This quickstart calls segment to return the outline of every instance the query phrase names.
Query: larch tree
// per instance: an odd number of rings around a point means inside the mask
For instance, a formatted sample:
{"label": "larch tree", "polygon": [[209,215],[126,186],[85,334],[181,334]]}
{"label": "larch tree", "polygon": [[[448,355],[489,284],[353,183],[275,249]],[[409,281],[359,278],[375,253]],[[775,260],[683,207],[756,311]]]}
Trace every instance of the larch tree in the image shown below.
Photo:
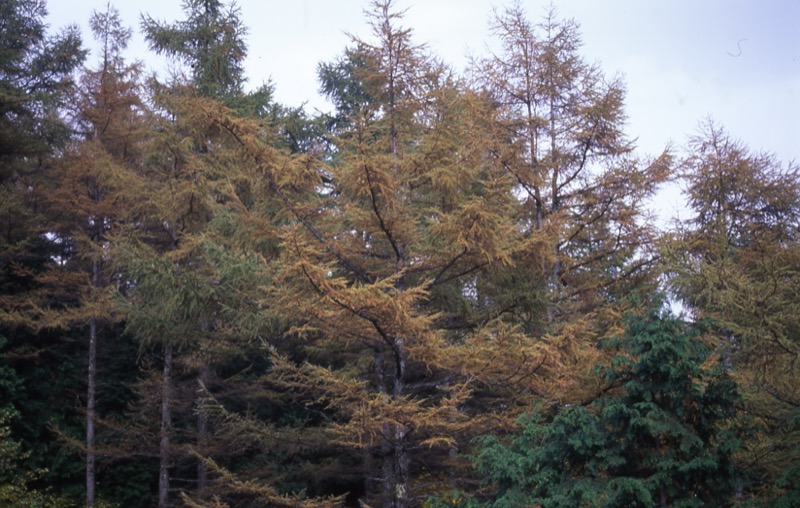
{"label": "larch tree", "polygon": [[88,323],[88,343],[86,413],[86,500],[88,506],[93,506],[96,498],[96,438],[98,343],[104,328],[107,332],[115,320],[111,293],[103,288],[113,284],[114,276],[106,268],[108,257],[108,236],[124,218],[135,194],[136,172],[140,163],[146,113],[140,97],[139,66],[125,64],[122,54],[131,36],[130,29],[123,27],[117,11],[110,8],[105,12],[93,14],[89,24],[102,48],[98,68],[84,71],[72,106],[75,126],[81,137],[73,143],[47,175],[47,181],[40,187],[43,204],[48,211],[50,235],[59,242],[70,246],[70,251],[41,279],[48,282],[47,286],[62,286],[61,292],[80,296],[76,302],[63,308],[45,309],[39,325],[67,327]]}
{"label": "larch tree", "polygon": [[[159,347],[161,368],[156,393],[152,393],[153,385],[144,384],[145,391],[140,394],[146,406],[157,405],[157,434],[159,465],[158,507],[169,505],[170,471],[190,456],[173,440],[177,429],[183,429],[192,413],[192,401],[196,398],[197,375],[185,379],[184,369],[197,374],[199,366],[194,355],[210,337],[214,300],[212,280],[198,243],[212,216],[213,191],[207,183],[207,165],[197,155],[199,146],[209,141],[184,121],[183,113],[169,96],[157,97],[158,107],[173,114],[173,119],[159,113],[149,120],[158,133],[149,140],[146,162],[141,171],[137,191],[137,208],[125,227],[112,238],[115,268],[122,273],[126,283],[120,286],[120,304],[125,320],[126,330],[138,339],[144,348]],[[175,384],[178,379],[188,381],[190,387]],[[181,416],[181,422],[175,420],[176,410]]]}
{"label": "larch tree", "polygon": [[709,319],[717,328],[722,338],[718,345],[719,355],[736,373],[743,387],[745,413],[756,421],[760,439],[749,441],[739,459],[750,466],[754,484],[763,486],[761,495],[790,498],[797,493],[798,483],[790,481],[782,487],[778,479],[797,458],[799,436],[797,426],[791,424],[800,407],[797,356],[800,352],[800,338],[797,334],[797,295],[800,248],[797,231],[800,226],[800,176],[796,165],[782,165],[772,155],[752,152],[712,121],[707,121],[689,142],[688,153],[680,165],[690,213],[664,241],[665,267],[671,288],[697,319]]}
{"label": "larch tree", "polygon": [[652,259],[648,247],[655,235],[645,220],[645,204],[669,173],[669,157],[665,154],[648,164],[642,164],[632,153],[634,145],[625,137],[624,86],[620,78],[607,79],[596,65],[588,64],[580,53],[581,43],[579,27],[573,20],[560,20],[552,7],[537,25],[529,22],[520,2],[495,13],[491,28],[500,52],[473,63],[474,84],[493,98],[499,111],[495,135],[506,143],[500,156],[505,167],[517,184],[516,192],[524,203],[526,213],[519,224],[529,232],[547,232],[553,244],[547,279],[551,305],[548,316],[551,325],[558,326],[592,315],[609,302],[621,302],[620,297],[647,280]]}
{"label": "larch tree", "polygon": [[[151,142],[151,155],[145,168],[147,189],[140,196],[143,213],[131,227],[132,235],[124,231],[114,236],[114,252],[129,284],[122,292],[127,329],[146,345],[162,345],[164,353],[160,378],[143,382],[145,426],[158,436],[160,461],[159,504],[170,505],[169,492],[178,491],[189,506],[217,506],[225,499],[249,496],[259,502],[284,506],[329,506],[331,502],[322,503],[273,489],[269,478],[260,477],[261,483],[230,475],[225,466],[244,462],[244,469],[258,469],[267,456],[254,456],[250,446],[242,446],[243,436],[230,428],[213,428],[232,419],[217,405],[222,404],[247,412],[247,405],[263,391],[259,386],[243,386],[243,380],[257,378],[271,354],[261,346],[279,332],[280,324],[262,294],[271,292],[272,261],[276,256],[279,239],[274,221],[284,221],[282,214],[275,218],[274,199],[260,169],[231,132],[232,126],[249,125],[262,148],[276,155],[275,165],[294,167],[298,165],[287,153],[277,151],[257,120],[240,118],[235,112],[212,99],[164,93],[158,99],[171,116],[159,118],[159,135]],[[207,377],[198,380],[198,370],[208,367]],[[207,427],[188,425],[191,417]],[[281,441],[284,432],[268,442]],[[272,408],[258,407],[258,415]],[[188,482],[196,488],[183,487]]]}
{"label": "larch tree", "polygon": [[[215,122],[240,143],[247,159],[262,174],[279,206],[281,245],[275,265],[274,286],[264,293],[263,304],[290,326],[279,339],[302,346],[292,357],[280,354],[282,345],[276,342],[271,375],[274,385],[325,416],[318,425],[327,434],[327,446],[347,455],[361,473],[364,502],[389,507],[417,506],[425,496],[461,480],[457,472],[464,462],[457,452],[498,419],[510,425],[522,405],[559,388],[559,352],[546,341],[526,336],[513,318],[507,319],[500,279],[514,268],[515,255],[524,256],[540,265],[549,254],[548,242],[537,233],[520,234],[513,179],[503,165],[485,125],[494,113],[485,96],[470,92],[412,40],[410,30],[398,26],[401,16],[390,1],[374,2],[368,14],[373,33],[372,40],[357,39],[341,60],[321,67],[322,89],[341,107],[330,143],[334,148],[325,163],[312,154],[286,159],[259,137],[256,126],[217,111]],[[493,285],[494,293],[476,293],[476,285]]]}
{"label": "larch tree", "polygon": [[[172,23],[160,22],[147,15],[142,16],[141,25],[151,50],[169,57],[190,69],[188,79],[176,81],[171,87],[161,87],[162,103],[172,115],[184,115],[186,110],[179,103],[181,99],[196,96],[219,100],[254,115],[266,115],[271,101],[270,89],[267,85],[250,94],[245,94],[243,61],[246,55],[245,28],[241,21],[241,13],[234,3],[228,6],[217,0],[197,0],[184,3],[186,19]],[[212,300],[203,300],[202,291],[211,281],[201,267],[207,264],[203,258],[202,249],[191,247],[212,218],[213,191],[204,186],[205,178],[215,178],[204,173],[208,166],[203,157],[211,157],[213,133],[199,133],[183,119],[176,116],[176,124],[170,127],[171,139],[162,138],[173,154],[175,165],[187,168],[180,178],[188,202],[182,204],[173,202],[188,215],[178,216],[164,208],[167,202],[157,204],[162,215],[171,217],[168,227],[173,244],[165,250],[164,244],[153,253],[172,259],[171,264],[184,266],[181,271],[188,277],[193,270],[196,277],[195,283],[183,286],[183,295],[175,294],[176,301],[191,300],[198,303],[185,313],[179,308],[171,308],[176,320],[185,319],[196,325],[200,323],[203,330],[195,330],[190,326],[184,330],[189,336],[175,338],[176,344],[209,340],[212,333]],[[160,505],[165,505],[169,481],[168,468],[172,419],[169,400],[172,372],[173,344],[166,342],[164,356],[161,446]],[[202,443],[208,440],[207,416],[198,398],[196,402],[197,420],[197,439]],[[208,384],[211,375],[208,358],[196,359],[197,383]],[[208,483],[205,461],[197,460],[198,491],[203,491]],[[178,182],[162,172],[163,183],[169,186]],[[165,274],[152,273],[155,279],[166,283]]]}

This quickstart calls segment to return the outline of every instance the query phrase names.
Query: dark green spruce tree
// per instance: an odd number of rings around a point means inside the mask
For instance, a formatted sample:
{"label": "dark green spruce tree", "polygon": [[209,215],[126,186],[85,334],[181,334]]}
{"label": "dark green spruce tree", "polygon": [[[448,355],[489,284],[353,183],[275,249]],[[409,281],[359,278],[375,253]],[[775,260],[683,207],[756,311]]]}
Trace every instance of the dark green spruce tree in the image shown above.
{"label": "dark green spruce tree", "polygon": [[578,507],[725,506],[733,500],[739,479],[730,457],[740,444],[734,425],[735,405],[739,399],[737,386],[724,367],[707,365],[710,349],[702,340],[700,327],[683,322],[660,308],[643,315],[629,315],[624,335],[610,343],[617,351],[610,364],[599,369],[607,384],[605,394],[586,405],[573,405],[542,410],[524,419],[522,432],[506,440],[495,436],[484,438],[475,459],[477,469],[485,481],[486,493],[463,503],[468,506],[515,507],[521,506]]}
{"label": "dark green spruce tree", "polygon": [[246,29],[242,23],[240,10],[233,5],[227,7],[219,0],[189,0],[183,3],[187,19],[172,23],[160,22],[147,15],[142,16],[142,28],[152,50],[159,54],[164,54],[181,62],[191,69],[191,80],[200,95],[220,99],[228,98],[239,93],[242,89],[244,82],[243,60],[246,53],[246,44],[244,40]]}
{"label": "dark green spruce tree", "polygon": [[48,501],[39,493],[49,487],[60,491],[61,479],[75,473],[51,429],[56,425],[76,424],[79,420],[74,402],[78,387],[73,377],[84,368],[75,359],[75,345],[62,334],[45,332],[38,335],[24,316],[32,294],[40,290],[39,275],[69,246],[53,242],[46,236],[47,224],[40,212],[37,192],[38,180],[52,165],[54,156],[70,137],[70,130],[61,117],[67,94],[73,85],[72,74],[80,65],[85,55],[77,28],[71,26],[49,35],[45,20],[47,13],[44,0],[4,0],[0,5],[0,354],[2,366],[0,374],[0,435],[0,506],[53,506],[64,501]]}

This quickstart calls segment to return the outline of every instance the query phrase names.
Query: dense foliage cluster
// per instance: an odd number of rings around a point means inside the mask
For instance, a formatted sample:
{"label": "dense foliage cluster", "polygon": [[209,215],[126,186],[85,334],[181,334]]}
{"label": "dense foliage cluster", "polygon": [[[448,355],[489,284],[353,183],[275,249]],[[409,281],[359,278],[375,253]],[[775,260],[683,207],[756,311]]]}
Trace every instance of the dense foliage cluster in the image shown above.
{"label": "dense foliage cluster", "polygon": [[[112,7],[91,17],[100,57],[88,65],[75,27],[48,36],[44,0],[7,0],[0,3],[0,466],[0,505],[125,507],[532,506],[795,506],[800,496],[800,387],[798,381],[800,181],[797,167],[751,151],[709,121],[684,150],[644,159],[624,130],[625,86],[582,58],[579,25],[549,12],[535,24],[517,3],[495,12],[490,24],[500,50],[459,75],[415,41],[392,0],[374,0],[367,13],[371,34],[354,38],[337,59],[318,64],[320,87],[335,111],[310,117],[302,108],[276,104],[268,85],[249,92],[245,86],[246,31],[236,7],[217,0],[184,1],[185,21],[165,22],[144,14],[140,26],[153,52],[170,57],[187,71],[163,82],[123,56],[132,33]],[[646,207],[660,185],[672,178],[684,182],[690,218],[658,231]],[[661,294],[688,311],[681,319],[668,313]]]}
{"label": "dense foliage cluster", "polygon": [[532,506],[567,507],[590,506],[623,507],[728,505],[742,484],[731,458],[740,443],[734,423],[738,398],[736,385],[723,366],[705,367],[710,349],[674,317],[651,312],[649,316],[632,316],[627,323],[625,334],[612,342],[620,349],[607,366],[597,368],[607,383],[607,391],[589,404],[552,408],[549,415],[542,411],[522,420],[523,431],[506,445],[496,436],[483,437],[476,459],[477,467],[488,481],[501,489],[491,506]]}

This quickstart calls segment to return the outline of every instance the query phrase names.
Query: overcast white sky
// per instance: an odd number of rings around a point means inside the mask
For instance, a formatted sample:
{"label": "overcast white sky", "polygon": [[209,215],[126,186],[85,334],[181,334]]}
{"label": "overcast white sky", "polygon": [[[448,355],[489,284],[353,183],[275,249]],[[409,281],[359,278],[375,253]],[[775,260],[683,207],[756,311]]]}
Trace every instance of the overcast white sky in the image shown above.
{"label": "overcast white sky", "polygon": [[[628,133],[643,154],[657,154],[671,142],[679,148],[704,118],[711,117],[754,150],[772,152],[783,162],[800,161],[800,0],[602,0],[552,0],[559,14],[581,24],[586,59],[601,65],[607,75],[621,74],[627,84]],[[349,44],[348,32],[367,39],[370,34],[363,12],[370,0],[238,0],[244,22],[249,27],[247,73],[251,86],[272,80],[278,101],[294,107],[306,102],[309,110],[328,108],[317,92],[316,64],[334,59]],[[491,9],[507,4],[499,0],[395,0],[396,7],[407,10],[404,25],[413,29],[416,42],[428,44],[434,53],[458,69],[464,69],[467,54],[485,55]],[[160,20],[173,21],[184,18],[180,0],[112,0],[125,22],[137,31],[128,54],[154,67],[163,66],[148,53],[138,26],[143,11]],[[48,0],[49,23],[53,29],[71,23],[79,23],[87,46],[92,42],[87,23],[93,10],[103,11],[108,0]],[[532,21],[544,14],[550,0],[521,0]]]}

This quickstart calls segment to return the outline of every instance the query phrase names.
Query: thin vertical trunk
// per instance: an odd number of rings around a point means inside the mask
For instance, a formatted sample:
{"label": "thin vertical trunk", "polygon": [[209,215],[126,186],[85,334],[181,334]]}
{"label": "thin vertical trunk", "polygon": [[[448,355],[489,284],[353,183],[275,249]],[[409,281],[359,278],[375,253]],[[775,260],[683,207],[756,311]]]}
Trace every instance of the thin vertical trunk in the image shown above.
{"label": "thin vertical trunk", "polygon": [[[97,356],[98,328],[96,318],[91,318],[89,325],[89,341],[88,364],[87,395],[86,423],[86,505],[90,508],[94,506],[96,495],[96,467],[95,444],[96,382]],[[99,263],[95,260],[92,265],[92,285],[97,288],[99,282]]]}
{"label": "thin vertical trunk", "polygon": [[[407,437],[409,430],[404,424],[395,425],[393,430],[395,479],[395,508],[405,508],[409,506],[409,471],[410,459],[407,448]],[[396,337],[394,350],[396,367],[393,391],[393,397],[398,398],[403,395],[405,388],[405,374],[406,366],[404,354],[404,341],[402,337]]]}
{"label": "thin vertical trunk", "polygon": [[[198,441],[197,446],[199,455],[197,467],[197,487],[198,495],[202,498],[208,486],[208,473],[206,464],[203,458],[206,456],[208,440],[208,416],[207,412],[202,406],[203,395],[198,396],[197,405],[197,425]],[[208,384],[210,372],[208,363],[203,363],[199,370],[199,375],[198,379],[203,391]]]}
{"label": "thin vertical trunk", "polygon": [[[403,426],[386,424],[383,430],[385,442],[382,446],[382,504],[384,508],[404,508],[408,506],[408,467],[409,459],[406,451],[405,440],[405,430]],[[394,178],[399,178],[399,172],[396,91],[395,56],[394,40],[390,37],[387,44],[389,51],[389,110],[391,149]],[[391,387],[391,398],[397,398],[402,394],[405,368],[405,360],[402,355],[403,345],[403,338],[396,338],[393,352],[395,359],[395,372],[394,381]],[[399,241],[390,239],[397,255],[398,273],[404,265],[403,250]],[[392,33],[387,21],[385,28],[388,34]],[[397,282],[398,288],[403,286],[402,279]],[[383,393],[388,393],[388,389],[382,388]]]}
{"label": "thin vertical trunk", "polygon": [[744,487],[743,482],[741,478],[737,477],[735,480],[734,485],[734,498],[737,499],[743,499],[744,497],[743,493],[744,491]]}
{"label": "thin vertical trunk", "polygon": [[[388,452],[388,441],[382,440],[378,445],[377,450],[373,449],[367,452],[367,459],[365,462],[365,470],[364,489],[367,502],[370,506],[372,501],[376,499],[377,486],[375,481],[378,473],[377,468],[378,458],[381,463],[380,478],[381,482],[380,493],[380,499],[385,499],[386,497],[383,491],[386,484],[385,479],[385,462],[384,458]],[[374,354],[373,372],[375,380],[375,385],[378,391],[383,397],[387,396],[385,385],[385,349],[383,344],[379,344],[375,347]]]}
{"label": "thin vertical trunk", "polygon": [[410,505],[409,496],[409,471],[410,459],[406,446],[408,429],[403,425],[398,425],[394,426],[395,433],[394,437],[395,479],[395,508],[406,508]]}
{"label": "thin vertical trunk", "polygon": [[[529,154],[529,165],[534,191],[534,195],[536,211],[535,224],[535,229],[539,230],[543,229],[544,215],[544,205],[542,195],[542,178],[539,174],[538,157],[538,133],[536,132],[534,112],[531,100],[526,100],[527,114],[528,146]],[[532,87],[528,73],[526,73],[526,79],[528,90]]]}
{"label": "thin vertical trunk", "polygon": [[392,447],[389,441],[390,437],[390,426],[385,424],[383,430],[385,442],[381,446],[382,461],[381,474],[381,499],[383,508],[395,508],[395,483]]}
{"label": "thin vertical trunk", "polygon": [[384,443],[381,447],[382,459],[382,482],[381,495],[383,508],[406,508],[410,506],[409,485],[409,471],[410,459],[407,449],[407,438],[408,430],[404,425],[386,424],[383,429],[384,437]]}
{"label": "thin vertical trunk", "polygon": [[171,375],[173,359],[173,345],[168,343],[164,347],[164,360],[162,382],[162,393],[160,443],[159,454],[160,461],[159,476],[158,501],[158,508],[167,508],[168,504],[169,478],[170,450],[171,424]]}
{"label": "thin vertical trunk", "polygon": [[[409,504],[409,471],[410,459],[407,449],[407,438],[409,430],[404,424],[386,424],[383,429],[384,441],[382,448],[382,507],[387,508],[407,508]],[[395,372],[391,387],[391,399],[399,398],[404,392],[405,360],[403,353],[404,340],[398,337],[394,339],[393,353],[395,362]],[[381,392],[385,393],[389,391],[384,387]]]}
{"label": "thin vertical trunk", "polygon": [[[381,506],[384,508],[393,508],[394,492],[394,473],[392,451],[392,447],[390,438],[391,432],[390,425],[384,423],[382,431],[382,439],[378,448],[378,455],[381,461],[380,492]],[[374,372],[376,380],[376,386],[381,396],[388,399],[389,395],[386,385],[385,359],[386,353],[386,349],[383,344],[379,344],[375,349],[374,364]],[[368,496],[374,487],[374,483],[371,479],[366,484]],[[374,473],[370,470],[367,476],[371,476]]]}
{"label": "thin vertical trunk", "polygon": [[[551,213],[556,214],[559,212],[561,205],[559,190],[560,165],[560,157],[558,153],[558,147],[556,130],[555,105],[555,100],[551,94],[549,108],[550,150],[552,167],[551,186]],[[560,252],[557,240],[554,251],[553,279],[556,288],[560,283],[560,275],[561,269]]]}
{"label": "thin vertical trunk", "polygon": [[96,367],[97,345],[97,322],[94,317],[90,321],[89,346],[87,399],[86,421],[86,505],[90,508],[94,506],[96,481],[95,470],[95,421],[96,399]]}
{"label": "thin vertical trunk", "polygon": [[[559,155],[557,149],[556,124],[555,121],[555,104],[553,96],[551,94],[549,104],[550,154],[552,168],[550,198],[551,202],[550,209],[550,213],[557,216],[561,206],[559,191],[559,179],[560,173],[559,162]],[[553,297],[557,299],[562,288],[561,279],[562,266],[560,248],[559,244],[562,239],[557,237],[553,246],[553,263],[551,269],[551,288],[553,292]],[[553,312],[555,310],[551,304],[548,308],[548,321],[552,322],[554,318]]]}
{"label": "thin vertical trunk", "polygon": [[410,458],[406,449],[408,429],[404,425],[386,424],[383,429],[384,437],[384,443],[381,447],[382,459],[382,478],[381,495],[383,508],[407,508],[410,504],[409,497],[409,472]]}
{"label": "thin vertical trunk", "polygon": [[384,19],[383,30],[386,37],[385,45],[388,51],[388,67],[387,71],[388,81],[388,101],[390,126],[391,152],[395,157],[393,164],[396,177],[397,173],[397,161],[396,157],[398,152],[398,139],[396,123],[396,85],[397,71],[395,41],[394,32],[389,19],[388,2],[383,5],[383,13]]}

